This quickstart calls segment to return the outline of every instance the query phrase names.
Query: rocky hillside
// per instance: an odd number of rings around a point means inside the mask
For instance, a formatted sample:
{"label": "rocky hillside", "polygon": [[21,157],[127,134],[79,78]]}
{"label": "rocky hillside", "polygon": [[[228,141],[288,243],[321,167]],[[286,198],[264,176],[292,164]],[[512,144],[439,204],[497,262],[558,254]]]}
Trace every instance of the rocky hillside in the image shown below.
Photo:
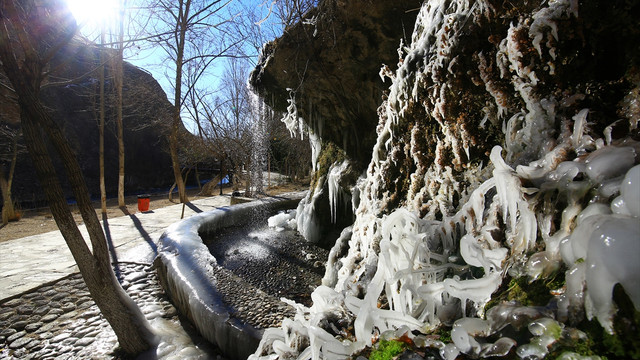
{"label": "rocky hillside", "polygon": [[[279,329],[268,330],[254,358],[343,358],[360,354],[367,357],[396,349],[413,351],[411,358],[538,358],[580,359],[599,355],[611,358],[639,358],[640,346],[637,335],[640,316],[640,269],[635,258],[640,251],[640,142],[638,123],[640,119],[640,33],[637,26],[640,4],[636,0],[619,2],[563,0],[545,2],[472,0],[428,0],[422,4],[409,42],[399,45],[398,69],[376,64],[389,87],[378,111],[376,137],[367,169],[351,190],[356,221],[342,233],[332,249],[323,284],[312,294],[313,307],[299,307],[297,316]],[[329,190],[340,195],[339,181],[347,169],[343,156],[324,159]],[[308,207],[298,212],[298,229],[306,232],[316,208]],[[357,107],[359,103],[335,101],[336,114]],[[341,201],[339,196],[328,196],[332,205]],[[374,7],[378,2],[352,1]],[[302,99],[296,92],[290,106]],[[332,76],[342,76],[340,68]]]}
{"label": "rocky hillside", "polygon": [[[99,197],[98,136],[98,104],[99,84],[96,69],[99,63],[99,48],[83,39],[77,38],[58,53],[53,62],[58,65],[55,72],[49,79],[50,85],[45,85],[42,91],[42,100],[51,111],[55,120],[59,123],[76,153],[92,196]],[[173,181],[166,134],[172,107],[161,87],[148,72],[125,62],[123,94],[124,101],[123,114],[125,150],[125,184],[127,192],[170,186]],[[105,88],[107,93],[105,143],[105,162],[107,194],[114,197],[117,191],[118,161],[115,115],[115,94],[110,66],[107,66]],[[28,155],[25,151],[19,155],[13,186],[13,199],[25,207],[42,204],[44,197],[40,189]],[[11,93],[3,87],[0,99],[1,120],[4,125],[15,129],[19,127],[18,107]],[[57,161],[56,166],[61,174],[64,167]],[[56,152],[50,147],[51,155]]]}

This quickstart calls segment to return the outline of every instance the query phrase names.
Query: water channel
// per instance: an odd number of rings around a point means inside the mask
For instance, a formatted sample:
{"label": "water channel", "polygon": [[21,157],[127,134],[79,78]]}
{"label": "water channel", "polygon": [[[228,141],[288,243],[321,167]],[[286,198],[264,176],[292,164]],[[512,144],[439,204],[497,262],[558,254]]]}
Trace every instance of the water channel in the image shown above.
{"label": "water channel", "polygon": [[228,227],[212,233],[204,235],[203,240],[219,265],[231,271],[253,286],[277,298],[286,298],[308,306],[311,305],[310,293],[321,283],[328,254],[327,250],[316,246],[308,242],[296,231],[287,229],[281,231],[268,227],[265,220],[255,225],[245,225]]}

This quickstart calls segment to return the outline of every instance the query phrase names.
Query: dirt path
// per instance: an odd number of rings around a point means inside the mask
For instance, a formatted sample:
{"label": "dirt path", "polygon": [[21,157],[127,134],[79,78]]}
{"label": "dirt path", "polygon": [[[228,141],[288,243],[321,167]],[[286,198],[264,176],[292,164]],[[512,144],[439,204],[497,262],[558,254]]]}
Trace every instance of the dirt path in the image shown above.
{"label": "dirt path", "polygon": [[[22,216],[19,221],[11,222],[4,226],[0,226],[0,242],[58,230],[57,226],[48,208],[42,208],[38,209],[28,210],[22,212]],[[155,209],[178,204],[179,200],[176,193],[170,201],[167,192],[159,194],[152,194],[150,198],[150,209]],[[308,185],[302,184],[287,184],[267,189],[267,194],[272,195],[292,191],[302,191],[308,189]],[[107,200],[107,214],[108,218],[113,218],[126,215],[125,209],[119,209],[116,198]],[[130,214],[134,214],[138,212],[137,203],[137,196],[129,196],[125,197],[126,209]],[[71,206],[72,213],[78,225],[84,223],[76,206]],[[187,190],[189,200],[194,200],[205,197],[198,195],[199,189]],[[95,201],[94,206],[99,218],[101,218],[100,203]],[[230,195],[231,189],[229,188],[224,190],[224,194]],[[213,194],[218,195],[218,190]]]}

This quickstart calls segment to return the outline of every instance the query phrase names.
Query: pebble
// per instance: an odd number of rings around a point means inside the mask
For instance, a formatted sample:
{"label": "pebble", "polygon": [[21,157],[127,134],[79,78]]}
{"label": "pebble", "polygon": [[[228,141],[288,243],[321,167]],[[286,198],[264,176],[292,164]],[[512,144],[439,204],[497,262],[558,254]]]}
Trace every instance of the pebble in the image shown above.
{"label": "pebble", "polygon": [[49,315],[46,315],[40,320],[45,323],[50,322],[58,318],[60,316],[56,314],[47,314]]}
{"label": "pebble", "polygon": [[34,310],[34,306],[32,305],[21,305],[16,309],[17,313],[23,315],[28,315],[32,314]]}
{"label": "pebble", "polygon": [[41,305],[41,306],[35,309],[33,313],[37,315],[44,315],[48,313],[51,309],[48,305]]}
{"label": "pebble", "polygon": [[[0,303],[0,358],[17,359],[117,359],[122,358],[112,352],[117,346],[117,338],[93,301],[79,272],[54,283],[41,287]],[[158,282],[156,272],[152,271],[150,265],[119,263],[123,278],[128,278],[134,291],[127,291],[133,300],[142,308],[148,308],[153,317],[160,317],[175,322],[180,326],[177,310],[168,300]],[[223,359],[218,352],[209,345],[199,348],[204,341],[197,333],[188,334],[199,347],[192,348],[186,343],[187,354],[205,354],[199,358]],[[182,327],[190,328],[190,324]]]}
{"label": "pebble", "polygon": [[10,341],[9,348],[12,349],[18,349],[23,347],[32,341],[34,340],[32,339],[24,337],[23,337],[11,342]]}
{"label": "pebble", "polygon": [[34,322],[36,323],[27,324],[24,329],[25,331],[29,332],[33,332],[39,329],[43,324],[42,322]]}
{"label": "pebble", "polygon": [[10,343],[11,342],[26,335],[26,333],[25,331],[21,331],[16,333],[15,333],[12,335],[8,337],[7,337],[6,341]]}
{"label": "pebble", "polygon": [[11,327],[16,330],[19,331],[24,330],[28,323],[28,322],[24,320],[22,321],[18,321],[12,324]]}

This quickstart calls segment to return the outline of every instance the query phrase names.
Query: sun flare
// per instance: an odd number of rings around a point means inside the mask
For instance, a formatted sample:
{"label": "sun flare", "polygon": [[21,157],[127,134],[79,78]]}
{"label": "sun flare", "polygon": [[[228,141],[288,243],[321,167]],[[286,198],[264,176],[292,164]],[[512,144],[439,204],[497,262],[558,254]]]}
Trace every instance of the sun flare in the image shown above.
{"label": "sun flare", "polygon": [[115,18],[118,12],[120,4],[120,0],[66,0],[68,5],[79,26],[99,27],[102,23],[106,25]]}

